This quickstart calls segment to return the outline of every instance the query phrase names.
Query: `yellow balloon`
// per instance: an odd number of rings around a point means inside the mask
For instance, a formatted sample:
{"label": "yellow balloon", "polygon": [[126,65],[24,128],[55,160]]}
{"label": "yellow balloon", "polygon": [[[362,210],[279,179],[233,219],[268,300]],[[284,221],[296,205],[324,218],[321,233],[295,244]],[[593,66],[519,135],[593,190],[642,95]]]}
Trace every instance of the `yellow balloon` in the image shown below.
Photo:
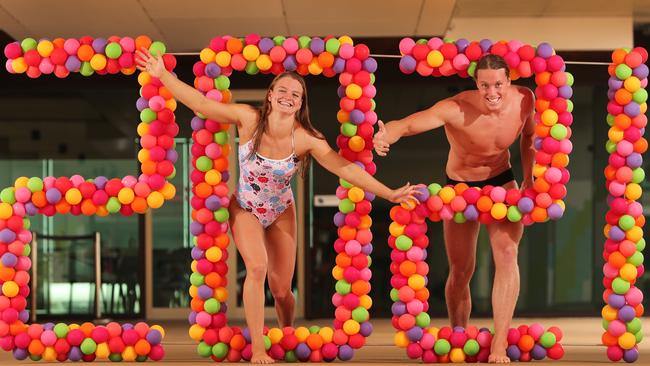
{"label": "yellow balloon", "polygon": [[436,50],[433,50],[428,53],[427,58],[427,62],[429,66],[433,67],[437,67],[441,66],[444,61],[444,57],[440,51]]}
{"label": "yellow balloon", "polygon": [[255,45],[246,45],[243,49],[242,53],[244,58],[248,61],[254,61],[260,56],[260,52],[259,48]]}
{"label": "yellow balloon", "polygon": [[305,342],[307,338],[310,334],[309,329],[303,326],[299,327],[297,327],[294,332],[294,334],[299,342]]}
{"label": "yellow balloon", "polygon": [[148,206],[154,209],[159,208],[163,205],[165,199],[164,198],[163,194],[157,191],[152,191],[147,198],[146,198]]}
{"label": "yellow balloon", "polygon": [[222,179],[222,175],[221,174],[218,170],[212,169],[208,171],[207,171],[205,175],[205,181],[209,184],[214,186],[220,183]]}
{"label": "yellow balloon", "polygon": [[25,73],[28,67],[23,57],[19,57],[13,60],[12,59],[11,66],[12,68],[15,73]]}
{"label": "yellow balloon", "polygon": [[91,67],[96,71],[102,70],[106,67],[107,63],[107,61],[106,57],[102,54],[94,54],[91,59],[90,62]]}
{"label": "yellow balloon", "polygon": [[132,203],[135,197],[135,193],[132,189],[127,187],[123,187],[118,193],[118,199],[120,203],[124,205]]}
{"label": "yellow balloon", "polygon": [[262,53],[255,61],[256,65],[261,71],[265,71],[270,70],[273,65],[273,63],[271,60],[269,55],[263,54]]}
{"label": "yellow balloon", "polygon": [[219,261],[222,257],[222,252],[221,248],[217,247],[210,247],[205,253],[206,259],[210,260],[209,261],[214,263]]}
{"label": "yellow balloon", "polygon": [[201,341],[204,333],[205,333],[206,329],[197,324],[194,324],[190,327],[189,332],[189,337],[196,341]]}
{"label": "yellow balloon", "polygon": [[231,59],[231,55],[229,52],[225,51],[221,51],[216,54],[215,60],[217,64],[221,67],[226,67],[230,65]]}
{"label": "yellow balloon", "polygon": [[71,188],[65,193],[65,198],[68,203],[72,205],[76,205],[80,203],[82,199],[82,196],[80,191],[76,188]]}
{"label": "yellow balloon", "polygon": [[318,333],[321,337],[323,339],[324,343],[331,343],[333,338],[334,330],[330,327],[321,327]]}
{"label": "yellow balloon", "polygon": [[344,322],[343,327],[344,332],[348,335],[353,335],[358,333],[360,329],[360,324],[356,321],[352,319],[349,319]]}
{"label": "yellow balloon", "polygon": [[401,348],[405,348],[410,344],[410,340],[409,339],[404,331],[398,331],[394,336],[394,342],[396,346]]}
{"label": "yellow balloon", "polygon": [[389,232],[391,236],[398,237],[404,234],[405,228],[406,226],[400,224],[396,222],[392,222],[389,227]]}
{"label": "yellow balloon", "polygon": [[11,205],[7,203],[3,202],[1,203],[0,204],[0,219],[6,220],[7,219],[11,218],[13,214],[13,209]]}
{"label": "yellow balloon", "polygon": [[452,187],[446,186],[445,186],[438,192],[438,196],[442,199],[443,203],[447,204],[451,202],[451,201],[456,195],[455,191]]}
{"label": "yellow balloon", "polygon": [[348,197],[352,202],[356,203],[361,202],[364,198],[364,192],[361,188],[355,187],[353,187],[348,190]]}
{"label": "yellow balloon", "polygon": [[207,64],[211,63],[215,61],[216,54],[212,49],[205,47],[207,48],[202,49],[200,53],[200,58],[203,63]]}
{"label": "yellow balloon", "polygon": [[360,98],[362,94],[362,89],[359,85],[352,83],[350,83],[346,88],[345,92],[347,97],[355,100]]}
{"label": "yellow balloon", "polygon": [[38,43],[37,47],[37,51],[41,57],[49,57],[51,54],[54,48],[54,46],[52,42],[48,40],[42,40]]}

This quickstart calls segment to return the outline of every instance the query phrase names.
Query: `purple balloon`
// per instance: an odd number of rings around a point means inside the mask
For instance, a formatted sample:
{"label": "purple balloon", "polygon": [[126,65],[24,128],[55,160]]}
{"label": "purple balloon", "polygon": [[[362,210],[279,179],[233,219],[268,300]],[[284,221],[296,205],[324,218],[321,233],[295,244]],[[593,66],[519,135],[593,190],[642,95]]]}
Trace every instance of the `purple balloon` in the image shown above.
{"label": "purple balloon", "polygon": [[568,99],[569,99],[572,97],[573,93],[572,87],[567,85],[564,85],[558,88],[558,95],[563,98]]}
{"label": "purple balloon", "polygon": [[309,358],[311,351],[310,349],[305,343],[301,342],[296,346],[295,351],[296,357],[301,360],[305,360]]}
{"label": "purple balloon", "polygon": [[178,157],[178,153],[174,149],[171,149],[167,150],[166,156],[165,158],[173,163],[174,163],[177,161]]}
{"label": "purple balloon", "polygon": [[345,68],[345,60],[340,57],[336,57],[335,61],[332,67],[335,73],[339,74],[343,72]]}
{"label": "purple balloon", "polygon": [[10,244],[14,241],[16,240],[16,233],[15,233],[11,230],[7,228],[6,228],[0,231],[0,242],[2,242],[6,244]]}
{"label": "purple balloon", "polygon": [[203,233],[204,232],[204,228],[203,224],[200,223],[195,221],[192,221],[190,225],[190,233],[195,236],[197,236]]}
{"label": "purple balloon", "polygon": [[417,325],[413,327],[406,331],[406,334],[409,339],[410,340],[414,342],[418,341],[422,338],[423,334],[423,329]]}
{"label": "purple balloon", "polygon": [[618,312],[618,318],[626,323],[631,321],[636,317],[636,313],[633,307],[629,306],[630,305],[626,305],[622,307],[621,307]]}
{"label": "purple balloon", "polygon": [[28,357],[28,353],[26,349],[19,348],[15,348],[13,351],[13,355],[16,360],[24,360]]}
{"label": "purple balloon", "polygon": [[613,307],[617,309],[619,309],[625,305],[626,301],[624,296],[617,294],[613,293],[608,296],[608,304]]}
{"label": "purple balloon", "polygon": [[376,196],[375,194],[371,192],[365,191],[364,194],[364,199],[369,200],[367,201],[372,201],[374,200]]}
{"label": "purple balloon", "polygon": [[228,182],[228,181],[230,177],[230,173],[229,171],[225,171],[221,173],[222,175],[222,181],[224,182]]}
{"label": "purple balloon", "polygon": [[314,55],[318,55],[322,53],[325,49],[325,41],[322,39],[318,37],[314,37],[311,41],[310,48],[311,50]]}
{"label": "purple balloon", "polygon": [[155,329],[150,329],[146,336],[147,341],[152,345],[156,345],[160,343],[162,339],[162,335],[159,330]]}
{"label": "purple balloon", "polygon": [[615,97],[615,91],[613,90],[608,90],[607,95],[607,96],[609,100],[613,100]]}
{"label": "purple balloon", "polygon": [[467,220],[471,221],[475,221],[478,219],[479,215],[478,211],[475,206],[470,204],[466,208],[463,213],[463,214]]}
{"label": "purple balloon", "polygon": [[355,109],[351,111],[349,115],[350,121],[356,125],[357,125],[361,124],[364,120],[365,118],[365,114],[359,110]]}
{"label": "purple balloon", "polygon": [[46,199],[48,203],[53,204],[59,202],[62,196],[59,190],[58,189],[53,187],[54,188],[47,189],[45,193],[46,193]]}
{"label": "purple balloon", "polygon": [[24,323],[28,322],[29,320],[29,311],[25,310],[21,310],[19,313],[19,320],[20,320]]}
{"label": "purple balloon", "polygon": [[259,48],[262,53],[264,53],[268,54],[270,51],[275,45],[275,44],[272,39],[271,39],[267,37],[261,39],[258,45]]}
{"label": "purple balloon", "polygon": [[378,65],[376,60],[372,57],[369,57],[363,61],[363,69],[370,73],[372,73],[376,72]]}
{"label": "purple balloon", "polygon": [[190,325],[192,325],[196,323],[197,312],[193,311],[191,311],[188,317],[188,321]]}
{"label": "purple balloon", "polygon": [[95,186],[96,184],[97,189],[104,189],[105,186],[108,181],[108,179],[104,176],[99,176],[94,179]]}
{"label": "purple balloon", "polygon": [[354,351],[349,345],[345,344],[339,347],[338,358],[342,361],[346,361],[351,360],[354,354]]}
{"label": "purple balloon", "polygon": [[211,63],[206,65],[205,70],[205,75],[211,78],[215,78],[221,75],[221,67],[215,63]]}
{"label": "purple balloon", "polygon": [[51,322],[47,322],[49,323],[46,323],[42,325],[44,330],[53,330],[55,325],[55,324]]}
{"label": "purple balloon", "polygon": [[625,234],[623,230],[622,230],[617,226],[612,226],[609,232],[609,238],[614,241],[620,241],[624,239],[625,238]]}
{"label": "purple balloon", "polygon": [[65,66],[68,71],[73,72],[78,72],[81,66],[81,63],[79,59],[74,55],[70,55],[67,59],[65,63]]}
{"label": "purple balloon", "polygon": [[142,111],[146,108],[148,108],[148,102],[144,97],[140,97],[136,102],[136,109],[141,112]]}
{"label": "purple balloon", "polygon": [[538,137],[535,137],[534,142],[534,146],[536,150],[541,150],[542,148],[542,139]]}
{"label": "purple balloon", "polygon": [[633,75],[642,80],[643,79],[647,78],[649,74],[649,69],[647,65],[646,64],[642,64],[633,69]]}
{"label": "purple balloon", "polygon": [[38,208],[31,202],[27,202],[25,205],[26,212],[28,216],[33,216],[37,214],[38,214]]}
{"label": "purple balloon", "polygon": [[129,330],[134,328],[134,325],[131,323],[127,323],[129,322],[122,324],[122,329],[125,330]]}
{"label": "purple balloon", "polygon": [[7,252],[2,255],[2,256],[0,260],[4,267],[14,267],[17,263],[18,259],[17,256],[12,253],[8,252]]}
{"label": "purple balloon", "polygon": [[193,247],[191,251],[191,255],[192,259],[197,260],[202,259],[204,255],[204,251],[202,250],[198,247]]}
{"label": "purple balloon", "polygon": [[205,126],[205,121],[197,116],[196,116],[192,118],[191,123],[191,127],[193,131],[197,131],[204,128]]}
{"label": "purple balloon", "polygon": [[630,117],[633,118],[639,115],[640,113],[640,105],[633,101],[624,106],[624,113]]}
{"label": "purple balloon", "polygon": [[249,344],[251,342],[250,331],[248,328],[244,328],[242,331],[242,335]]}
{"label": "purple balloon", "polygon": [[541,360],[545,358],[547,353],[545,348],[539,344],[536,344],[531,351],[531,355],[533,359],[537,360]]}
{"label": "purple balloon", "polygon": [[334,223],[337,227],[340,227],[345,225],[345,214],[344,214],[341,212],[336,212],[333,219]]}
{"label": "purple balloon", "polygon": [[547,210],[549,218],[555,220],[561,218],[563,215],[563,210],[560,205],[554,203],[549,206]]}
{"label": "purple balloon", "polygon": [[342,85],[337,88],[337,94],[339,98],[342,98],[346,96],[346,92],[345,91],[346,87]]}
{"label": "purple balloon", "polygon": [[479,44],[481,48],[484,53],[489,51],[492,45],[492,41],[488,39],[482,39],[479,43]]}
{"label": "purple balloon", "polygon": [[393,315],[400,316],[405,314],[407,310],[406,306],[403,302],[399,301],[395,301],[391,307],[391,310]]}
{"label": "purple balloon", "polygon": [[373,245],[370,243],[367,244],[362,246],[361,248],[361,252],[365,255],[369,255],[372,253],[373,249]]}
{"label": "purple balloon", "polygon": [[625,362],[630,363],[634,362],[638,360],[639,354],[638,349],[634,348],[631,349],[627,350],[624,351],[624,353],[623,358]]}
{"label": "purple balloon", "polygon": [[635,152],[635,153],[630,154],[626,159],[626,165],[633,169],[640,167],[642,165],[643,161],[641,154]]}
{"label": "purple balloon", "polygon": [[532,211],[534,207],[534,202],[528,197],[522,197],[519,201],[517,205],[520,211],[524,214],[528,213]]}
{"label": "purple balloon", "polygon": [[78,346],[72,346],[70,350],[68,355],[68,359],[71,361],[80,361],[82,358],[83,354]]}
{"label": "purple balloon", "polygon": [[517,346],[515,345],[510,345],[506,350],[507,355],[510,359],[512,361],[518,361],[521,356],[521,352]]}
{"label": "purple balloon", "polygon": [[465,332],[465,328],[461,326],[454,326],[452,330],[453,330],[454,333],[461,333]]}
{"label": "purple balloon", "polygon": [[416,199],[420,202],[426,202],[430,196],[430,193],[427,187],[423,185],[421,185],[416,188],[416,191],[420,193],[415,195]]}
{"label": "purple balloon", "polygon": [[415,59],[415,58],[410,55],[405,55],[400,59],[399,66],[400,70],[405,73],[411,73],[416,69],[417,63]]}
{"label": "purple balloon", "polygon": [[223,302],[224,303],[219,303],[221,304],[220,309],[218,313],[227,313],[228,306],[227,303]]}
{"label": "purple balloon", "polygon": [[553,49],[550,44],[544,42],[544,43],[539,44],[537,48],[537,55],[545,59],[547,59],[553,55]]}
{"label": "purple balloon", "polygon": [[360,330],[359,332],[362,336],[367,337],[371,335],[373,330],[372,324],[369,322],[367,321],[360,324]]}
{"label": "purple balloon", "polygon": [[461,38],[457,40],[456,39],[455,43],[459,53],[465,52],[464,51],[470,43],[467,39],[463,38]]}
{"label": "purple balloon", "polygon": [[92,47],[96,54],[97,53],[105,53],[105,49],[108,42],[105,38],[95,38],[92,43]]}
{"label": "purple balloon", "polygon": [[202,285],[198,287],[198,291],[197,291],[199,296],[202,300],[206,300],[212,297],[213,295],[213,289],[206,285]]}
{"label": "purple balloon", "polygon": [[212,196],[207,197],[205,201],[205,206],[211,211],[215,211],[221,208],[221,202],[219,198],[215,195],[210,195]]}
{"label": "purple balloon", "polygon": [[618,90],[616,89],[621,89],[623,86],[624,82],[616,77],[613,77],[613,76],[609,78],[608,83],[609,89]]}
{"label": "purple balloon", "polygon": [[283,62],[283,65],[286,71],[292,71],[296,70],[297,66],[297,62],[294,55],[287,55],[287,56]]}

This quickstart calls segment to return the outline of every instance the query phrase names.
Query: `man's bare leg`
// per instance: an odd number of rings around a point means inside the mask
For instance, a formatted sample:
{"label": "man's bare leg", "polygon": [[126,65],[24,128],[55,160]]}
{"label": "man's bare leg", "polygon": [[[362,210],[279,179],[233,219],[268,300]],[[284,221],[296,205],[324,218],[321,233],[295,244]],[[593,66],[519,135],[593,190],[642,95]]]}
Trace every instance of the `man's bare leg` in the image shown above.
{"label": "man's bare leg", "polygon": [[475,221],[469,221],[462,224],[458,224],[452,221],[444,221],[443,225],[444,229],[444,237],[449,266],[449,274],[446,285],[445,290],[446,301],[449,319],[452,326],[458,326],[467,327],[471,310],[471,297],[469,284],[475,269],[476,247],[480,224]]}

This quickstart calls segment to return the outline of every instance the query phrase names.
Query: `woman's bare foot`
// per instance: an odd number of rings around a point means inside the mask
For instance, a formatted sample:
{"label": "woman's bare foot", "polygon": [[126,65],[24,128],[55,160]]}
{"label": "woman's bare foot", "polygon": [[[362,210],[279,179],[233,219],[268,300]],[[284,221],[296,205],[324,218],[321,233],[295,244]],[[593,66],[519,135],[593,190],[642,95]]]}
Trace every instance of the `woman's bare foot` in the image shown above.
{"label": "woman's bare foot", "polygon": [[275,360],[266,354],[267,353],[263,351],[260,353],[253,353],[252,357],[250,362],[254,364],[270,364],[275,362]]}
{"label": "woman's bare foot", "polygon": [[489,363],[510,363],[511,361],[507,355],[506,351],[507,341],[501,341],[495,337],[492,342],[490,354],[488,360]]}

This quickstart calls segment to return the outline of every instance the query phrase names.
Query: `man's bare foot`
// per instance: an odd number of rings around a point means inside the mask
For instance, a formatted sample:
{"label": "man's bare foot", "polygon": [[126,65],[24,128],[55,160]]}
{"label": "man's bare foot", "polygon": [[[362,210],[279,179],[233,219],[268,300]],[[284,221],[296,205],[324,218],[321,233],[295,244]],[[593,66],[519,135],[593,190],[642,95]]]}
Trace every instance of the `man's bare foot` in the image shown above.
{"label": "man's bare foot", "polygon": [[270,364],[275,362],[275,360],[266,354],[267,353],[263,351],[260,353],[253,353],[252,357],[250,362],[254,364]]}
{"label": "man's bare foot", "polygon": [[507,341],[503,341],[499,340],[495,337],[492,342],[490,354],[488,358],[488,363],[510,363],[511,361],[506,352]]}

